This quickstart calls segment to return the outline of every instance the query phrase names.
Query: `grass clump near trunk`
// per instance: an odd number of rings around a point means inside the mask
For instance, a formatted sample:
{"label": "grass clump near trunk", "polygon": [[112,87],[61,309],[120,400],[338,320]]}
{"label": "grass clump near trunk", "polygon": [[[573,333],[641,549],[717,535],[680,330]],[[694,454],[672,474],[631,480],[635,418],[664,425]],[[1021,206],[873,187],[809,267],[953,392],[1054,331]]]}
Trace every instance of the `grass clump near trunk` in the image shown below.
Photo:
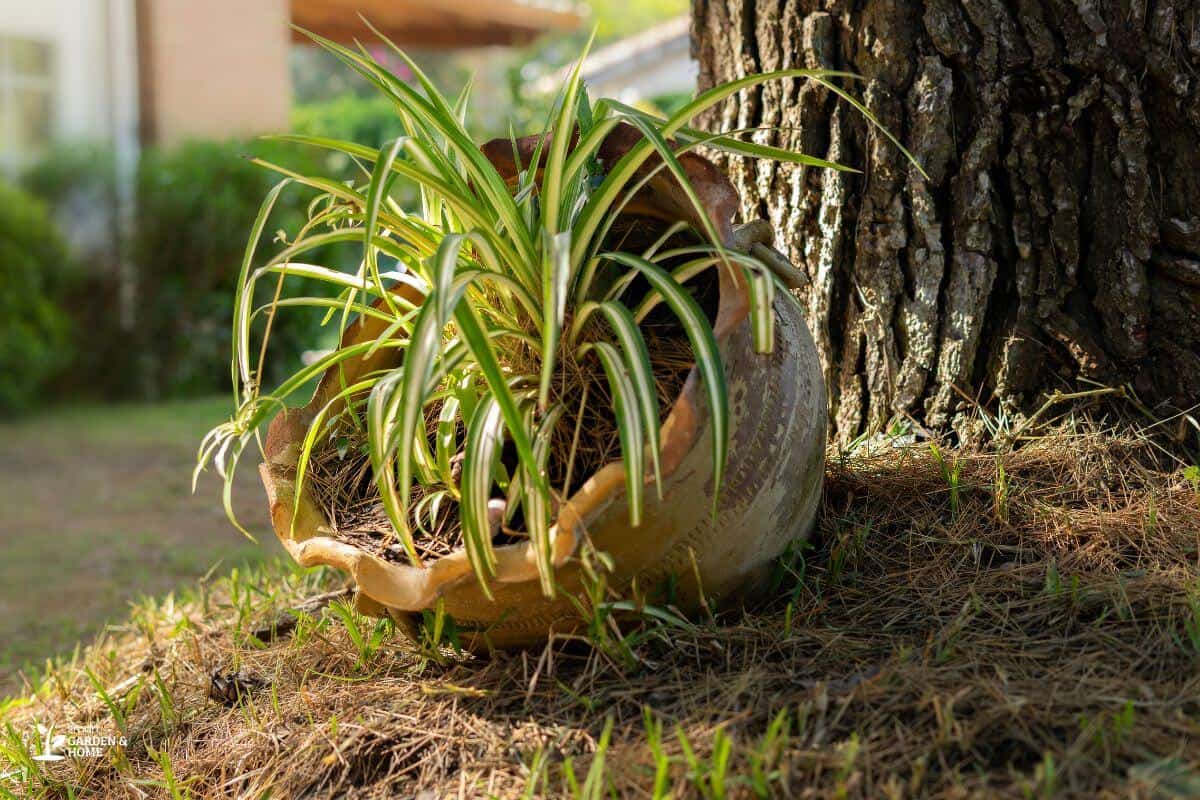
{"label": "grass clump near trunk", "polygon": [[[388,622],[360,618],[341,602],[280,616],[340,584],[331,572],[239,574],[180,599],[147,603],[75,661],[56,665],[1,711],[9,733],[0,745],[0,773],[16,770],[1,786],[18,797],[166,797],[168,777],[188,796],[408,797],[425,789],[449,797],[773,797],[1192,797],[1200,790],[1200,492],[1194,468],[1172,461],[1137,433],[1082,427],[1027,433],[1019,449],[954,449],[924,441],[889,441],[829,456],[825,504],[813,546],[789,553],[777,566],[775,600],[698,622],[598,590],[588,635],[553,638],[542,650],[480,659],[455,652],[453,628],[430,613],[417,643],[392,635]],[[130,745],[102,759],[31,763],[35,745],[22,738],[39,723],[125,731]],[[210,700],[214,672],[241,691]]]}

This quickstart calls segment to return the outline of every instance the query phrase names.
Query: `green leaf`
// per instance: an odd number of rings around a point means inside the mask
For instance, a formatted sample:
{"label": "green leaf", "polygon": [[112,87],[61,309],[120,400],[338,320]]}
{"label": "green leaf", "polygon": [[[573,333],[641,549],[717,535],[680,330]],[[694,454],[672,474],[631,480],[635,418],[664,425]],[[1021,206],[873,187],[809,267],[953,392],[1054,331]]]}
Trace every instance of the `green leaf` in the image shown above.
{"label": "green leaf", "polygon": [[[573,204],[574,195],[564,192],[570,186],[578,186],[578,182],[563,173],[568,147],[574,137],[578,107],[578,98],[581,87],[581,71],[595,36],[594,30],[558,96],[557,108],[558,113],[551,129],[553,133],[542,182],[542,214],[545,231],[552,237],[564,230],[567,222],[569,206]],[[537,164],[536,160],[530,167],[536,172]]]}
{"label": "green leaf", "polygon": [[234,344],[234,358],[231,365],[235,407],[240,403],[239,387],[251,387],[253,383],[250,362],[250,318],[249,309],[253,301],[252,283],[248,286],[250,272],[257,246],[268,218],[281,192],[292,181],[284,178],[271,189],[262,203],[248,238],[239,274],[234,302],[234,312],[232,340]]}
{"label": "green leaf", "polygon": [[[519,461],[523,463],[535,463],[530,437],[523,424],[522,414],[491,344],[490,338],[485,332],[478,317],[469,304],[461,304],[456,311],[455,319],[462,337],[467,344],[491,395],[499,405],[510,435],[516,447]],[[548,494],[548,486],[540,476],[535,476],[535,481],[539,483],[538,490]]]}
{"label": "green leaf", "polygon": [[580,348],[581,355],[594,350],[605,371],[612,396],[623,458],[630,523],[633,528],[640,525],[642,515],[645,473],[642,423],[639,414],[636,390],[620,352],[611,344],[606,342],[591,342]]}
{"label": "green leaf", "polygon": [[727,457],[729,437],[729,402],[724,370],[713,330],[703,312],[688,292],[658,265],[634,255],[623,253],[608,253],[603,257],[639,270],[657,292],[662,295],[684,328],[696,359],[696,367],[704,384],[711,418],[714,483],[714,514],[717,505]]}
{"label": "green leaf", "polygon": [[[575,264],[583,263],[587,251],[595,246],[596,233],[620,193],[654,150],[651,142],[644,140],[631,148],[610,170],[604,181],[591,195],[579,218],[575,231],[572,259]],[[829,82],[829,78],[842,77],[857,78],[853,73],[827,70],[789,69],[751,75],[716,87],[700,94],[661,125],[657,132],[660,138],[667,139],[677,134],[696,116],[740,91],[767,81],[788,78],[808,78],[825,86],[849,101],[864,114],[871,123],[882,129],[875,118],[846,93]],[[891,134],[885,131],[885,135],[895,141]],[[911,160],[911,155],[901,148]]]}
{"label": "green leaf", "polygon": [[407,517],[407,509],[409,485],[401,482],[399,491],[395,479],[395,457],[386,444],[392,438],[393,422],[399,403],[400,394],[398,388],[404,376],[405,369],[401,366],[378,381],[369,394],[367,416],[369,455],[376,484],[380,490],[382,505],[395,531],[413,564],[421,565]]}
{"label": "green leaf", "polygon": [[[526,525],[534,552],[543,594],[548,598],[553,598],[555,591],[553,576],[553,548],[550,536],[551,510],[548,496],[536,489],[536,482],[529,478],[529,465],[524,465],[517,475],[520,479],[520,492]],[[544,477],[552,447],[553,433],[565,410],[561,404],[556,404],[548,410],[537,428],[533,443],[535,462],[531,467]]]}
{"label": "green leaf", "polygon": [[747,278],[750,301],[750,315],[753,341],[756,352],[766,355],[774,351],[774,332],[775,314],[774,310],[775,284],[775,276],[763,265],[759,264],[752,266],[744,266],[744,272]]}
{"label": "green leaf", "polygon": [[595,305],[603,313],[618,340],[623,357],[633,388],[633,400],[639,411],[643,427],[650,446],[653,470],[659,497],[662,497],[662,480],[660,458],[660,410],[655,379],[649,353],[643,336],[629,309],[617,302],[610,301]]}
{"label": "green leaf", "polygon": [[708,238],[719,251],[723,252],[723,244],[708,209],[699,198],[684,169],[670,146],[655,127],[639,117],[632,117],[631,121],[643,135],[643,140],[650,143],[654,150],[662,160],[664,165],[674,176],[700,221]]}
{"label": "green leaf", "polygon": [[380,444],[386,456],[394,445],[399,495],[399,510],[407,523],[408,496],[411,490],[412,475],[417,438],[424,433],[424,411],[431,376],[442,350],[443,332],[464,292],[464,288],[455,286],[457,264],[464,236],[451,234],[444,239],[434,259],[432,274],[433,284],[418,315],[405,355],[404,368],[395,401],[389,409],[389,419],[396,419],[393,432]]}
{"label": "green leaf", "polygon": [[292,529],[294,534],[294,526],[303,494],[304,483],[307,476],[313,450],[321,434],[331,431],[326,423],[329,413],[337,404],[345,403],[348,398],[371,389],[375,382],[374,378],[359,382],[340,391],[327,401],[318,411],[310,423],[301,447],[296,466],[296,477],[294,485],[294,495]]}
{"label": "green leaf", "polygon": [[458,499],[458,486],[452,474],[452,460],[457,452],[457,440],[458,418],[461,406],[459,399],[456,395],[450,394],[443,398],[439,413],[435,437],[435,458],[442,481],[453,496]]}
{"label": "green leaf", "polygon": [[488,396],[481,401],[468,425],[461,485],[461,521],[464,539],[469,558],[484,591],[491,597],[487,582],[495,573],[495,555],[492,543],[492,532],[488,507],[492,489],[494,472],[498,463],[504,436],[503,414],[494,396]]}
{"label": "green leaf", "polygon": [[[377,249],[372,246],[379,219],[380,205],[392,174],[392,165],[408,137],[398,137],[392,143],[380,156],[371,177],[370,185],[366,197],[365,218],[363,228],[365,260],[376,285],[383,286],[379,273]],[[395,314],[391,292],[384,294],[385,301]]]}
{"label": "green leaf", "polygon": [[538,407],[543,410],[547,407],[552,378],[557,362],[558,349],[566,312],[568,284],[570,276],[570,236],[569,231],[551,236],[547,234],[543,252],[543,311],[541,351],[542,359],[538,398]]}
{"label": "green leaf", "polygon": [[[745,156],[848,172],[860,171],[848,166],[787,149],[739,140],[728,134],[713,134],[685,126],[675,132],[674,139],[684,145],[701,145],[710,149]],[[610,99],[605,102],[628,117],[638,117],[660,128],[669,122],[664,118]],[[762,129],[752,128],[746,132],[754,132]]]}
{"label": "green leaf", "polygon": [[386,92],[408,113],[445,139],[448,147],[462,162],[469,178],[490,210],[494,212],[517,246],[517,254],[533,264],[535,251],[528,229],[521,222],[521,216],[501,176],[481,152],[459,122],[450,106],[415,63],[386,37],[379,37],[402,57],[426,90],[429,100],[423,98],[408,84],[391,74],[374,60],[366,58],[328,39],[304,30],[311,39]]}

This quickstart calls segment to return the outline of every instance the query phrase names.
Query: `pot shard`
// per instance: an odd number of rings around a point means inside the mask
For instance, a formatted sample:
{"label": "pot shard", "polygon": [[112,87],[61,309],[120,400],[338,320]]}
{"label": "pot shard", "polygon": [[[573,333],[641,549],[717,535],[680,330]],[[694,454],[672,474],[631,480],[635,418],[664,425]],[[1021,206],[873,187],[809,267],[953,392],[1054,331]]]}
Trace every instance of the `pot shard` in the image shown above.
{"label": "pot shard", "polygon": [[[543,641],[549,631],[568,632],[582,624],[573,599],[581,596],[585,580],[579,556],[584,537],[595,550],[609,554],[615,567],[606,582],[620,594],[634,583],[650,598],[671,580],[675,604],[687,613],[764,590],[772,560],[811,532],[821,493],[827,429],[826,395],[818,356],[798,303],[781,290],[775,300],[776,327],[774,352],[765,355],[754,352],[745,281],[728,269],[720,269],[720,302],[714,327],[726,373],[730,400],[730,448],[722,486],[714,486],[709,412],[697,372],[693,368],[662,429],[662,499],[648,475],[641,526],[630,528],[622,463],[601,467],[560,509],[552,533],[557,593],[552,599],[542,594],[530,543],[497,546],[498,572],[485,595],[462,549],[419,567],[388,562],[333,537],[327,518],[305,490],[297,503],[295,492],[296,463],[308,423],[341,383],[337,375],[327,375],[306,407],[281,413],[271,424],[266,443],[267,462],[260,467],[271,508],[273,526],[285,548],[303,566],[330,565],[350,573],[358,586],[358,609],[373,616],[392,615],[404,630],[414,631],[421,612],[443,602],[468,649],[517,647]],[[741,240],[728,224],[737,199],[725,178],[708,162],[696,157],[686,167],[728,247],[744,250],[765,246]],[[686,218],[670,184],[651,185],[641,202],[669,219]],[[395,364],[394,351],[380,350],[370,361],[352,364],[345,380]],[[382,322],[361,319],[345,330],[343,345],[375,337]],[[761,223],[755,223],[753,239],[769,239]]]}

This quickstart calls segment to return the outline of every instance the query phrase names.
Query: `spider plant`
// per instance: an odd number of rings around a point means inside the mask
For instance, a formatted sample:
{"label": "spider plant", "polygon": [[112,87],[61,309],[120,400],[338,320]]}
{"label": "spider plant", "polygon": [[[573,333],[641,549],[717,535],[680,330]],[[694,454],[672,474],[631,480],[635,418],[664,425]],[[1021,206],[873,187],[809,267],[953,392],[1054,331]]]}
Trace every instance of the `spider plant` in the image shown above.
{"label": "spider plant", "polygon": [[[361,167],[360,180],[340,182],[261,163],[283,177],[265,200],[249,237],[235,302],[232,372],[237,410],[232,419],[210,432],[200,447],[198,470],[211,461],[225,479],[225,507],[231,517],[231,472],[262,426],[317,377],[350,361],[388,349],[403,351],[403,364],[343,385],[314,416],[297,467],[297,498],[314,451],[335,421],[364,432],[374,479],[395,535],[414,564],[421,564],[413,536],[444,501],[457,502],[465,548],[484,590],[496,564],[488,502],[498,493],[508,499],[503,518],[511,522],[518,508],[533,546],[544,593],[553,594],[551,520],[568,487],[551,485],[548,468],[554,428],[578,419],[579,408],[565,404],[567,374],[584,369],[604,380],[608,392],[596,392],[616,420],[631,526],[639,525],[648,476],[662,493],[657,382],[641,324],[656,307],[669,307],[691,349],[711,416],[711,459],[719,488],[728,445],[729,401],[713,327],[689,291],[688,282],[709,269],[741,270],[748,282],[755,347],[764,354],[772,349],[776,278],[757,260],[726,249],[680,163],[680,154],[698,147],[824,168],[846,169],[822,159],[690,128],[694,117],[738,92],[772,79],[813,80],[871,115],[832,81],[847,73],[798,69],[749,76],[704,92],[666,120],[608,99],[590,101],[577,67],[557,97],[535,150],[525,164],[512,137],[517,177],[507,180],[473,142],[464,125],[470,87],[451,100],[400,50],[383,38],[415,76],[412,84],[393,76],[365,47],[349,48],[310,33],[313,40],[383,93],[394,105],[405,134],[379,148],[304,135],[278,138],[345,154]],[[269,392],[259,385],[273,318],[297,305],[322,308],[342,325],[364,316],[384,323],[376,339],[338,348],[298,371]],[[667,239],[687,224],[672,225],[653,247],[638,253],[612,251],[605,245],[617,217],[650,177],[671,175],[695,209],[700,244],[668,248]],[[317,191],[307,223],[280,251],[258,265],[256,249],[277,197],[291,183]],[[305,262],[305,255],[326,244],[361,241],[364,256],[354,272]],[[599,155],[605,139],[621,124],[634,126],[642,138],[623,155],[604,164]],[[291,278],[327,286],[327,296],[293,296],[285,290]],[[405,209],[392,197],[400,181],[419,189],[420,209]],[[259,282],[275,281],[271,302],[254,306]],[[415,287],[423,302],[408,302],[396,289]],[[500,458],[507,441],[516,458]]]}

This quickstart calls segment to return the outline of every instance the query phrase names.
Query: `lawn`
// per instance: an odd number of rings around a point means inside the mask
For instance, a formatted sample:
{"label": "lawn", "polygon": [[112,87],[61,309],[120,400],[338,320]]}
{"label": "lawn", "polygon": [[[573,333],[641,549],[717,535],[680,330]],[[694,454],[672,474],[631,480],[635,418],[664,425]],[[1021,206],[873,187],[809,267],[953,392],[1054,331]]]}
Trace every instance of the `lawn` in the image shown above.
{"label": "lawn", "polygon": [[[59,409],[0,424],[0,505],[5,511],[0,517],[0,690],[18,685],[17,670],[30,663],[41,664],[46,657],[70,652],[81,639],[87,641],[108,622],[127,618],[130,601],[144,595],[161,595],[216,568],[226,573],[232,564],[260,559],[265,552],[231,527],[221,511],[219,481],[208,475],[192,495],[191,472],[199,439],[208,428],[226,416],[231,402],[227,396],[146,406],[84,406]],[[277,547],[269,530],[262,489],[252,468],[240,475],[237,508],[268,549]]]}
{"label": "lawn", "polygon": [[[688,620],[658,609],[629,613],[615,626],[612,606],[596,606],[581,632],[526,651],[474,658],[455,651],[450,637],[410,642],[385,621],[362,618],[341,602],[309,603],[343,585],[336,572],[292,569],[279,561],[213,579],[172,599],[146,600],[74,663],[59,663],[31,693],[1,703],[0,797],[206,798],[565,797],[835,797],[1183,798],[1200,796],[1200,491],[1195,472],[1136,435],[1059,431],[1033,437],[1016,450],[945,450],[924,442],[889,442],[848,455],[831,452],[823,508],[812,544],[786,554],[761,604]],[[38,724],[127,740],[94,756],[39,762]]]}

